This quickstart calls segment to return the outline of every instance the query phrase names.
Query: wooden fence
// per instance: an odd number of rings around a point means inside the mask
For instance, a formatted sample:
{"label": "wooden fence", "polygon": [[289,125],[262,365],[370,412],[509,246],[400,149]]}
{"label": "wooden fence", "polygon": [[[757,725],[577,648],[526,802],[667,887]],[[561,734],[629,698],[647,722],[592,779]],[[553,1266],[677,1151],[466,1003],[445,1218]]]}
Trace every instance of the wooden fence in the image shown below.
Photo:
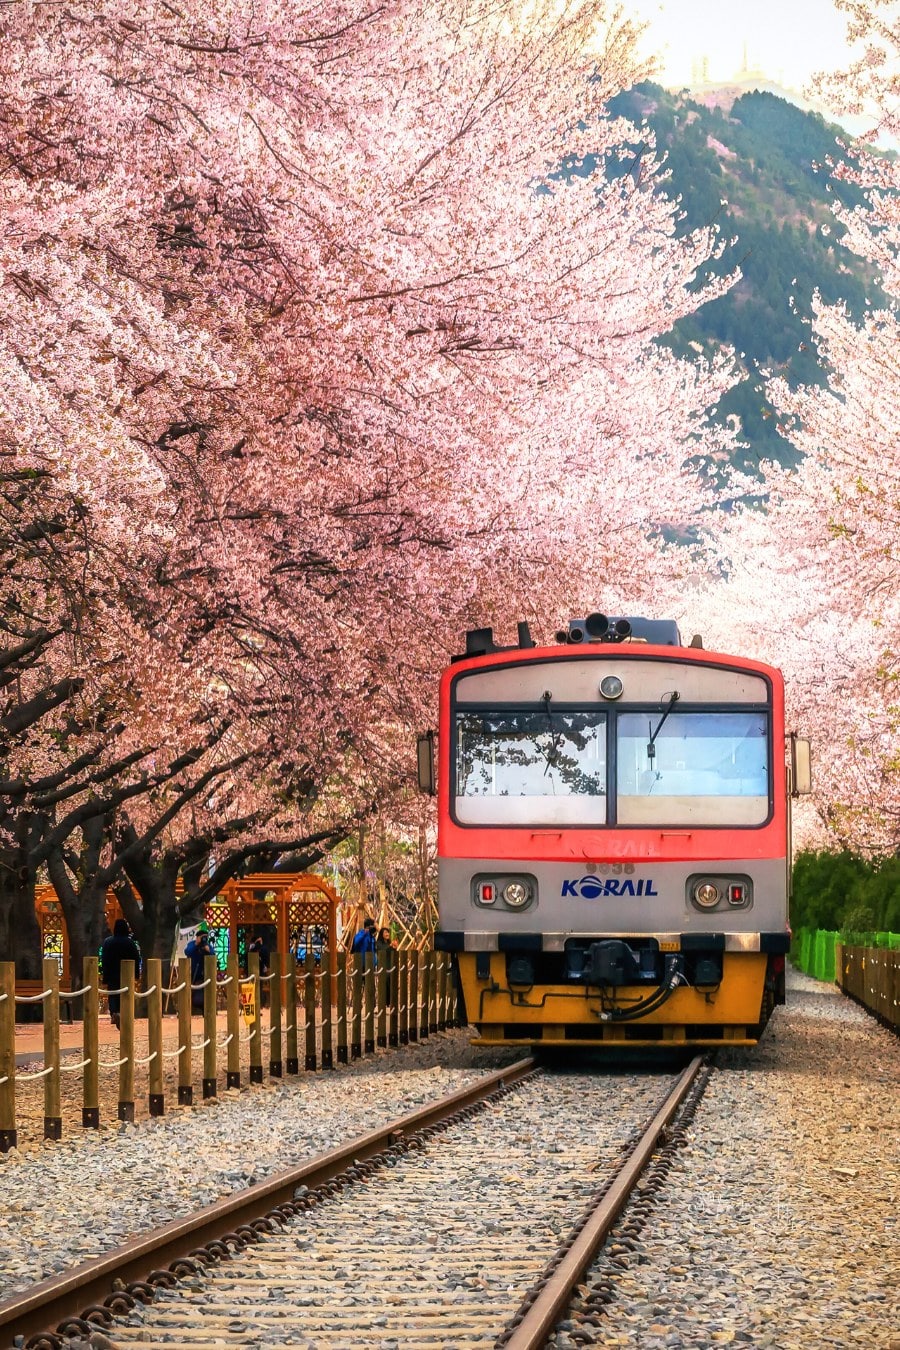
{"label": "wooden fence", "polygon": [[900,1030],[900,951],[875,948],[838,945],[836,949],[836,978],[841,990],[872,1012],[885,1024],[895,1030]]}
{"label": "wooden fence", "polygon": [[[60,1054],[60,995],[58,962],[52,957],[43,961],[43,988],[35,993],[16,993],[14,963],[0,961],[0,1154],[17,1146],[15,1023],[15,1005],[29,1002],[43,1004],[43,1069],[18,1076],[20,1082],[44,1079],[44,1139],[62,1138],[61,1074],[80,1073],[83,1087],[82,1126],[100,1127],[100,1072],[118,1072],[118,1120],[134,1121],[136,1065],[147,1065],[149,1115],[164,1115],[164,1060],[177,1059],[177,1104],[192,1105],[194,1091],[192,1051],[203,1051],[201,1090],[204,1099],[215,1097],[223,1069],[226,1088],[241,1088],[241,1043],[249,1045],[249,1083],[263,1083],[265,1064],[272,1079],[299,1072],[301,1057],[306,1071],[329,1068],[375,1053],[376,1048],[404,1045],[456,1025],[456,992],[449,959],[443,952],[398,951],[376,969],[373,956],[325,953],[318,967],[311,952],[301,967],[293,955],[272,954],[271,974],[260,976],[258,954],[250,953],[248,976],[240,976],[236,955],[230,956],[224,974],[218,973],[214,956],[206,957],[203,982],[191,985],[191,962],[185,957],[177,963],[177,983],[165,990],[160,960],[146,961],[143,990],[135,987],[133,961],[122,962],[120,990],[100,989],[97,957],[84,959],[83,987],[63,997],[83,999],[81,1056],[70,1062]],[[114,993],[120,1000],[118,1054],[107,1060],[100,1059],[100,1003]],[[147,1057],[135,1056],[135,1000],[146,1001]],[[164,1002],[175,1002],[177,1049],[163,1049]],[[195,1044],[192,1029],[192,994],[202,998],[203,1038]],[[227,1033],[219,1040],[216,1011],[224,1001]]]}

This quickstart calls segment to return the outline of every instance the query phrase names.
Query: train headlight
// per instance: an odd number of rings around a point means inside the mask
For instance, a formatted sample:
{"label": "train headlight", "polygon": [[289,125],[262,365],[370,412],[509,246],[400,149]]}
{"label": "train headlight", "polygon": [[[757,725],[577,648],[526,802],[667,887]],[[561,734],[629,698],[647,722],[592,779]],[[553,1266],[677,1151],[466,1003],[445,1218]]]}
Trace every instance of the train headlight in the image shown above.
{"label": "train headlight", "polygon": [[611,700],[616,700],[623,694],[623,684],[620,678],[614,675],[610,675],[603,678],[599,687],[601,695],[606,699]]}
{"label": "train headlight", "polygon": [[715,906],[719,899],[719,892],[717,887],[710,882],[703,882],[694,887],[694,899],[701,907],[709,909]]}
{"label": "train headlight", "polygon": [[514,880],[508,883],[503,890],[503,897],[506,904],[513,908],[520,908],[527,904],[530,898],[530,889],[524,882]]}

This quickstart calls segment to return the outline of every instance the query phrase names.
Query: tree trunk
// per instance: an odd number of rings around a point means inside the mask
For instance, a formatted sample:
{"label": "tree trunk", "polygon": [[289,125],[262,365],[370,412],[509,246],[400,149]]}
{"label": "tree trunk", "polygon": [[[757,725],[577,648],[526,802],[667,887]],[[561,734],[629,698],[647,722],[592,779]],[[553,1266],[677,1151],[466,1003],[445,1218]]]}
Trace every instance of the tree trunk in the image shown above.
{"label": "tree trunk", "polygon": [[[176,941],[179,923],[179,906],[175,891],[179,868],[179,862],[166,857],[160,863],[154,863],[149,851],[140,857],[130,859],[126,864],[127,883],[117,885],[116,890],[122,909],[132,928],[144,958],[158,957],[164,962],[164,979],[168,979],[168,973]],[[138,899],[134,896],[132,888],[137,891]]]}
{"label": "tree trunk", "polygon": [[4,821],[6,829],[13,837],[13,842],[0,849],[0,960],[15,961],[18,979],[40,979],[42,972],[42,948],[40,927],[35,910],[35,871],[30,859],[33,835],[39,826],[29,813],[21,813]]}
{"label": "tree trunk", "polygon": [[35,909],[35,877],[19,850],[1,850],[0,855],[0,960],[15,962],[17,977],[23,979],[40,979],[42,972],[41,932]]}
{"label": "tree trunk", "polygon": [[[103,936],[108,875],[98,865],[103,839],[102,819],[98,817],[96,822],[90,822],[83,832],[82,846],[74,875],[67,868],[61,848],[52,850],[47,859],[48,872],[62,909],[68,938],[69,974],[73,988],[81,988],[84,956],[97,955]],[[74,1017],[81,1017],[80,1001],[71,1005]]]}

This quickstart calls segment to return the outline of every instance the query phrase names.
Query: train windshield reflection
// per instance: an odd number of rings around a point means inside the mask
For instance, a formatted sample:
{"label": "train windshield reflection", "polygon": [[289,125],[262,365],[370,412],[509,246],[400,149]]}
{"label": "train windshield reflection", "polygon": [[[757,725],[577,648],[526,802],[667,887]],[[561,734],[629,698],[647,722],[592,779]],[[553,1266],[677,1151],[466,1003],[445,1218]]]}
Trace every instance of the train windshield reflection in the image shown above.
{"label": "train windshield reflection", "polygon": [[592,711],[563,713],[544,711],[501,713],[460,712],[456,720],[456,814],[461,823],[606,823],[606,714]]}

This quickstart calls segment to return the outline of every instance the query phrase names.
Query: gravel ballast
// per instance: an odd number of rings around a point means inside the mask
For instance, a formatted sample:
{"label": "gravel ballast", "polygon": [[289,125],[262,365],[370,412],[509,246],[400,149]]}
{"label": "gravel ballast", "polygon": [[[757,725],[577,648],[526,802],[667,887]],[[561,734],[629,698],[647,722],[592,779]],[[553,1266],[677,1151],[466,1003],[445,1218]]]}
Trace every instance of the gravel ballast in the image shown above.
{"label": "gravel ballast", "polygon": [[[601,1316],[580,1323],[576,1312],[554,1338],[560,1350],[586,1344],[653,1350],[737,1344],[795,1350],[829,1347],[900,1350],[900,1040],[832,988],[791,973],[787,1007],[778,1009],[760,1046],[720,1050],[709,1086],[634,1248],[602,1257],[591,1276],[606,1278],[612,1296]],[[475,1052],[465,1031],[453,1031],[331,1073],[310,1074],[128,1127],[110,1127],[0,1160],[1,1297],[179,1215],[331,1147],[397,1114],[414,1109],[519,1056],[517,1050]]]}
{"label": "gravel ballast", "polygon": [[332,1072],[302,1075],[266,1086],[224,1093],[219,1099],[190,1108],[169,1108],[166,1117],[123,1126],[113,1124],[26,1152],[12,1151],[0,1160],[0,1299],[112,1248],[130,1238],[336,1146],[396,1116],[419,1108],[522,1056],[512,1048],[476,1053],[469,1044],[469,1032],[457,1029]]}
{"label": "gravel ballast", "polygon": [[788,996],[757,1048],[721,1050],[706,1092],[633,1251],[602,1256],[585,1282],[606,1281],[612,1295],[601,1315],[588,1324],[571,1317],[555,1339],[558,1350],[585,1345],[646,1350],[745,1345],[784,1350],[819,1350],[824,1347],[900,1350],[900,1040],[836,990],[793,971],[789,976]]}

